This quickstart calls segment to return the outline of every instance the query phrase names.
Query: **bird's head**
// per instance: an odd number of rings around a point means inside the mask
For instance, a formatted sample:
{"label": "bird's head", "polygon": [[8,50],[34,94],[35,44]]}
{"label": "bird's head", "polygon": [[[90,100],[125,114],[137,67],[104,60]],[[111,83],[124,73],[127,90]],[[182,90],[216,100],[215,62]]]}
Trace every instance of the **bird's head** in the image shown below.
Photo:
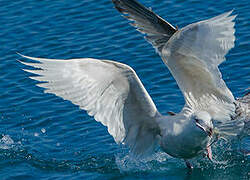
{"label": "bird's head", "polygon": [[207,136],[212,137],[213,133],[213,128],[212,119],[209,113],[205,111],[199,111],[195,113],[194,113],[192,117],[192,120],[195,126],[197,131],[202,133]]}

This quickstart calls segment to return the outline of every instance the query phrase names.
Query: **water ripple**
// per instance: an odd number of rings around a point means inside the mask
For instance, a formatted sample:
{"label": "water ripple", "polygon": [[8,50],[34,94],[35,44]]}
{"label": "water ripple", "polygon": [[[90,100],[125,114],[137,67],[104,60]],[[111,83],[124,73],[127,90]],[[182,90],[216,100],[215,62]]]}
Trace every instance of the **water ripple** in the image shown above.
{"label": "water ripple", "polygon": [[[117,146],[105,127],[98,123],[77,107],[69,102],[50,94],[44,94],[42,89],[35,86],[36,83],[28,78],[29,74],[22,71],[23,66],[15,59],[20,59],[16,52],[32,56],[61,59],[90,57],[104,59],[110,59],[125,63],[134,68],[159,109],[164,115],[169,110],[177,112],[181,109],[184,103],[183,97],[173,78],[152,47],[144,39],[113,7],[111,1],[101,0],[80,0],[50,1],[20,0],[18,1],[0,1],[0,21],[1,25],[0,36],[1,49],[0,74],[0,135],[0,158],[1,176],[7,179],[74,179],[99,178],[103,179],[132,178],[161,179],[170,178],[185,179],[183,178],[210,179],[247,178],[249,166],[249,158],[222,144],[217,149],[224,149],[225,153],[216,152],[218,161],[227,164],[212,164],[206,160],[200,158],[195,162],[198,166],[191,175],[186,174],[184,163],[159,152],[151,160],[136,162],[130,159],[126,148]],[[238,14],[236,21],[236,46],[227,56],[227,61],[220,66],[224,79],[236,97],[243,95],[250,82],[250,63],[249,59],[250,49],[249,43],[250,35],[250,12],[247,0],[235,1],[208,1],[190,0],[186,1],[182,0],[167,1],[161,0],[143,0],[142,2],[173,24],[182,27],[190,23],[205,19],[233,9],[235,14]],[[246,140],[245,144],[250,144]]]}

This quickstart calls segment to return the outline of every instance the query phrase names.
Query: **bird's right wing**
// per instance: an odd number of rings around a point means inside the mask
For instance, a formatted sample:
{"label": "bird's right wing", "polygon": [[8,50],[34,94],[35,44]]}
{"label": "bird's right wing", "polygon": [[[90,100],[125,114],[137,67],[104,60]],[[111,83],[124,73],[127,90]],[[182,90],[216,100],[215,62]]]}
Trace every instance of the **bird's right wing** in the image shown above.
{"label": "bird's right wing", "polygon": [[36,63],[20,62],[26,65],[41,69],[39,70],[24,70],[28,72],[39,75],[30,77],[32,79],[43,82],[36,85],[45,88],[45,93],[51,93],[70,101],[82,109],[87,111],[90,116],[94,116],[95,120],[100,122],[104,125],[108,127],[108,131],[114,138],[117,143],[126,143],[134,154],[139,155],[151,150],[154,145],[159,128],[155,118],[158,112],[152,100],[139,79],[133,69],[127,65],[107,60],[99,60],[87,58],[83,59],[59,60],[36,58],[22,56],[22,57],[36,61]]}
{"label": "bird's right wing", "polygon": [[149,9],[145,7],[141,4],[135,0],[111,0],[114,4],[116,9],[120,12],[124,14],[126,18],[132,21],[134,21],[135,22],[130,24],[136,27],[138,31],[144,34],[146,34],[145,38],[150,42],[157,51],[159,53],[161,53],[162,49],[165,44],[169,39],[177,30],[176,28],[159,16]]}

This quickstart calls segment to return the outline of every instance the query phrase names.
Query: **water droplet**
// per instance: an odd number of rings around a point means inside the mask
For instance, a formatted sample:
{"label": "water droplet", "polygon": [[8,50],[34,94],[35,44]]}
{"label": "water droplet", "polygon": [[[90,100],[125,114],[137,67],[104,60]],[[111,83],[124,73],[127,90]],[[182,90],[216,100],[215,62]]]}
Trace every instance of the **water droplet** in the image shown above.
{"label": "water droplet", "polygon": [[9,144],[8,145],[15,143],[14,142],[9,135],[4,135],[0,141],[5,144]]}
{"label": "water droplet", "polygon": [[14,142],[9,135],[1,135],[3,136],[0,140],[0,149],[7,149],[11,148],[14,143]]}
{"label": "water droplet", "polygon": [[32,158],[31,155],[28,155],[27,158],[29,160]]}
{"label": "water droplet", "polygon": [[56,143],[56,146],[60,146],[60,143]]}
{"label": "water droplet", "polygon": [[42,128],[41,131],[42,133],[46,133],[46,129],[44,128]]}
{"label": "water droplet", "polygon": [[36,131],[34,134],[35,137],[38,137],[39,135]]}

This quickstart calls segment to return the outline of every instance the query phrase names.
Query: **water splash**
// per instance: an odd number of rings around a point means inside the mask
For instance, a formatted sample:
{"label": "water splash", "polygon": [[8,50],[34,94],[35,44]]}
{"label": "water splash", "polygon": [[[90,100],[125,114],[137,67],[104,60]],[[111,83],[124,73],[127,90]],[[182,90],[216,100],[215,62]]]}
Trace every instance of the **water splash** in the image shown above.
{"label": "water splash", "polygon": [[43,134],[46,133],[46,129],[44,128],[42,128],[41,131]]}
{"label": "water splash", "polygon": [[9,135],[2,135],[2,138],[0,140],[0,149],[9,149],[13,147],[14,143],[14,142]]}
{"label": "water splash", "polygon": [[165,172],[169,170],[173,167],[175,167],[179,160],[171,157],[165,153],[161,151],[157,151],[157,152],[153,154],[150,156],[142,158],[135,158],[133,155],[129,154],[124,155],[124,153],[117,154],[115,157],[116,164],[121,173],[131,172],[135,172],[133,173],[140,172],[147,172],[151,171],[156,172]]}

